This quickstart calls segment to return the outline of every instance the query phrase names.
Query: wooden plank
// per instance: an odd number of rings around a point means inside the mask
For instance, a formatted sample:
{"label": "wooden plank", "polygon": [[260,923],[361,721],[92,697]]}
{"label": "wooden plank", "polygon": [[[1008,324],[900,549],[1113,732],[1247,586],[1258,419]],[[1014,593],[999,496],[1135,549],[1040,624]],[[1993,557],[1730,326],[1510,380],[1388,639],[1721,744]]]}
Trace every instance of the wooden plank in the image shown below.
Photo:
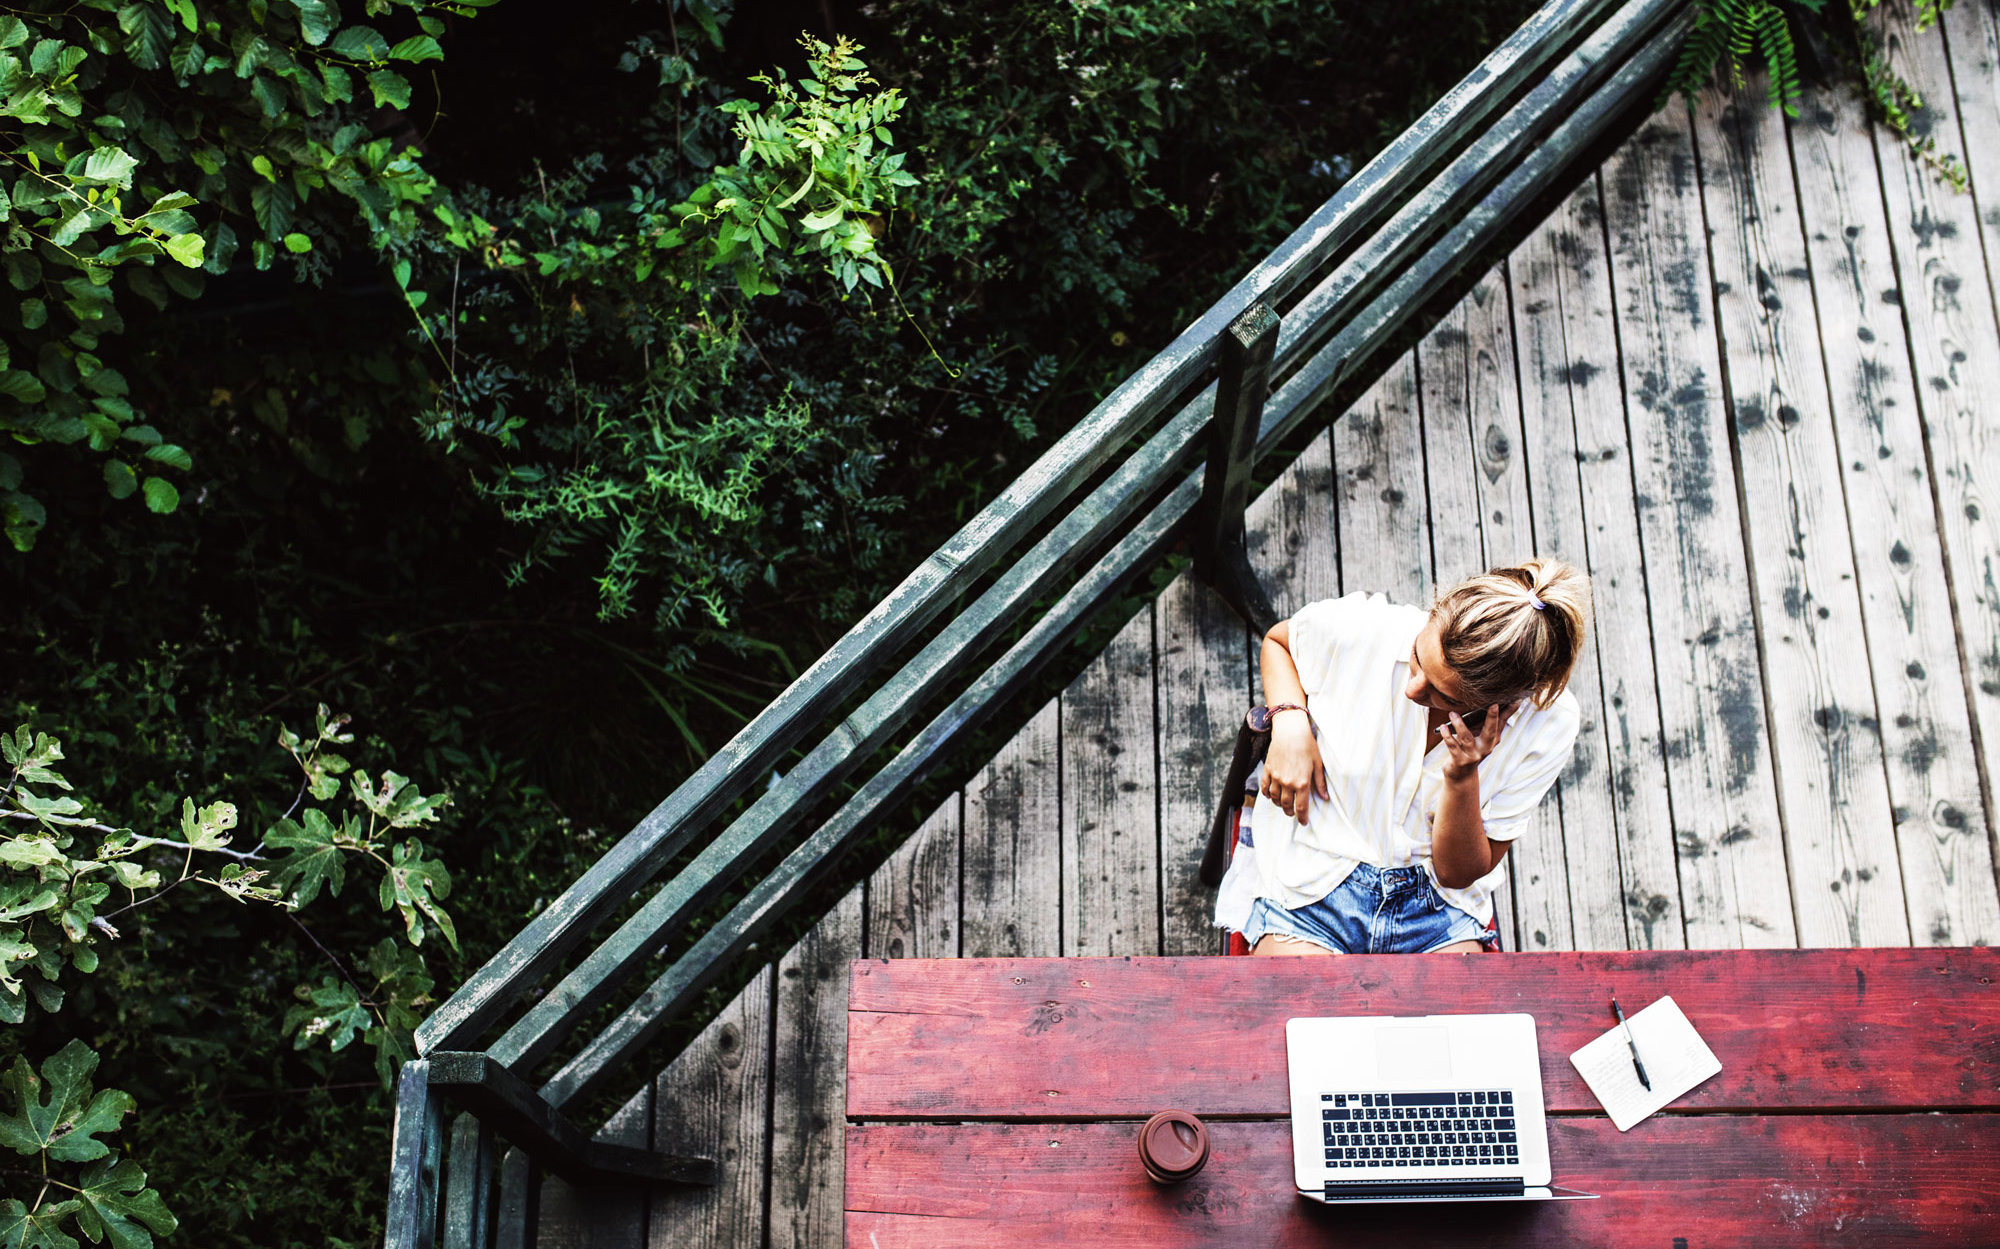
{"label": "wooden plank", "polygon": [[1493,1206],[1326,1207],[1295,1197],[1286,1121],[1212,1122],[1212,1160],[1198,1176],[1175,1187],[1152,1184],[1137,1163],[1131,1124],[851,1126],[847,1244],[874,1249],[1066,1244],[1119,1245],[1142,1249],[1187,1245],[1367,1246],[1660,1245],[1985,1245],[2000,1212],[2000,1125],[1991,1116],[1663,1117],[1622,1135],[1604,1118],[1552,1121],[1550,1155],[1557,1182],[1603,1196],[1601,1200]]}
{"label": "wooden plank", "polygon": [[762,1247],[765,1237],[765,1194],[769,1124],[767,1095],[772,1077],[771,1048],[772,969],[767,965],[657,1079],[655,1086],[653,1134],[656,1149],[712,1157],[719,1163],[720,1181],[713,1189],[660,1189],[650,1195],[646,1244],[652,1249],[668,1249],[685,1245]]}
{"label": "wooden plank", "polygon": [[1769,754],[1740,517],[1731,470],[1701,213],[1686,109],[1675,104],[1655,115],[1613,155],[1602,175],[1643,566],[1650,589],[1649,612],[1688,945],[1701,947],[1784,946],[1797,943]]}
{"label": "wooden plank", "polygon": [[1430,550],[1414,355],[1407,354],[1391,364],[1380,379],[1333,425],[1331,445],[1335,478],[1341,593],[1382,592],[1395,602],[1425,605],[1431,583]]}
{"label": "wooden plank", "polygon": [[1150,606],[1132,618],[1060,697],[1062,756],[1061,822],[1064,954],[1158,954],[1160,947],[1160,874],[1154,715],[1153,614]]}
{"label": "wooden plank", "polygon": [[1844,462],[1844,484],[1910,929],[1919,942],[1944,946],[2000,943],[2000,910],[1951,610],[1894,260],[1877,175],[1872,123],[1859,99],[1844,92],[1815,92],[1791,129],[1791,141],[1825,360],[1836,442]]}
{"label": "wooden plank", "polygon": [[926,1117],[1139,1118],[1171,1105],[1205,1115],[1284,1114],[1287,1106],[1284,1021],[1296,1015],[1530,1012],[1536,1017],[1546,1104],[1560,1113],[1592,1112],[1598,1104],[1567,1056],[1606,1030],[1611,990],[1632,1011],[1669,992],[1720,1058],[1723,1071],[1675,1105],[1689,1111],[1778,1109],[1828,1111],[1914,1107],[2000,1108],[2000,951],[1907,949],[1524,953],[1500,957],[1347,956],[1337,959],[1186,959],[858,962],[850,995],[848,1115],[852,1118]]}
{"label": "wooden plank", "polygon": [[1246,547],[1255,573],[1281,618],[1288,618],[1309,603],[1339,596],[1340,590],[1331,436],[1324,431],[1308,445],[1269,488],[1253,501],[1246,513]]}
{"label": "wooden plank", "polygon": [[[646,1244],[647,1196],[635,1186],[608,1184],[578,1185],[553,1176],[542,1180],[536,1249],[639,1249]],[[597,1140],[642,1148],[650,1147],[653,1118],[653,1089],[650,1084],[631,1099],[594,1135]]]}
{"label": "wooden plank", "polygon": [[[1417,354],[1435,586],[1444,588],[1493,566],[1515,563],[1532,553],[1516,372],[1505,273],[1489,272],[1420,343]],[[1506,874],[1496,892],[1497,919],[1509,949],[1550,948],[1557,901],[1563,917],[1553,948],[1568,948],[1566,875],[1561,869],[1560,815],[1552,800],[1537,810],[1531,827],[1508,857]]]}
{"label": "wooden plank", "polygon": [[842,1215],[847,997],[851,963],[863,954],[863,889],[858,884],[780,960],[777,974],[773,1060],[769,1076],[772,1085],[769,1223],[771,1248],[810,1249],[837,1239]]}
{"label": "wooden plank", "polygon": [[1058,703],[1052,699],[977,775],[964,793],[963,872],[960,951],[967,957],[1048,956],[1061,953],[1062,911],[1060,836],[1061,813]]}
{"label": "wooden plank", "polygon": [[873,957],[950,957],[958,955],[961,795],[955,793],[943,802],[868,881],[866,950]]}
{"label": "wooden plank", "polygon": [[[1779,802],[1800,942],[1812,946],[1909,944],[1909,932],[1846,511],[1811,276],[1782,113],[1709,90],[1700,96],[1693,115],[1718,320],[1727,361],[1728,400],[1737,447],[1752,592],[1761,624],[1764,678]],[[1852,335],[1852,328],[1827,322],[1826,333]]]}
{"label": "wooden plank", "polygon": [[1569,687],[1582,711],[1573,759],[1558,782],[1572,941],[1582,949],[1675,948],[1682,944],[1677,881],[1655,698],[1647,613],[1617,372],[1618,353],[1597,180],[1588,178],[1508,261],[1520,367],[1523,422],[1536,553],[1566,560],[1591,574],[1594,633]]}
{"label": "wooden plank", "polygon": [[1416,351],[1419,412],[1428,503],[1432,584],[1442,589],[1487,568],[1472,423],[1480,400],[1494,403],[1497,385],[1488,385],[1492,362],[1489,344],[1474,344],[1470,321],[1470,304],[1504,298],[1489,274],[1421,340]]}
{"label": "wooden plank", "polygon": [[[2000,763],[2000,530],[2000,445],[1989,409],[1992,395],[2000,392],[2000,342],[1984,253],[2000,243],[1977,210],[1982,199],[1990,203],[2000,180],[2000,150],[1972,144],[1992,142],[1991,50],[1972,13],[1953,15],[1947,27],[1952,61],[1936,32],[1914,33],[1908,15],[1893,6],[1876,14],[1891,64],[1928,102],[1915,124],[1935,137],[1941,150],[1963,152],[1972,175],[1974,195],[1957,194],[1941,184],[1893,135],[1877,134],[1876,144],[1908,331],[1917,393],[1931,459],[1931,474],[1979,758],[1988,829],[1996,828],[1992,786]],[[1954,67],[1965,95],[1954,93]]]}
{"label": "wooden plank", "polygon": [[1159,784],[1159,835],[1162,952],[1171,955],[1218,954],[1224,951],[1223,933],[1211,925],[1216,892],[1199,881],[1199,867],[1239,727],[1250,701],[1248,635],[1243,623],[1214,591],[1185,574],[1174,579],[1156,603],[1159,638],[1157,677]]}

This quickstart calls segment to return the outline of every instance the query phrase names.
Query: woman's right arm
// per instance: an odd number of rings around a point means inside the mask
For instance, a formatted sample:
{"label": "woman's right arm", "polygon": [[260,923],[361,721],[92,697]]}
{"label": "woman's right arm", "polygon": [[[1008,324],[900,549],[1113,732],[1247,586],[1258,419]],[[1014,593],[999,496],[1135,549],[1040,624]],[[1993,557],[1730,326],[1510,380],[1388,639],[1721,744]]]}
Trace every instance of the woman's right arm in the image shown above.
{"label": "woman's right arm", "polygon": [[[1329,796],[1324,767],[1308,714],[1301,710],[1279,712],[1273,719],[1271,741],[1265,762],[1261,792],[1298,821],[1305,821],[1311,795],[1316,792],[1323,799]],[[1290,621],[1281,621],[1263,639],[1260,661],[1266,705],[1274,707],[1289,703],[1302,707],[1307,698],[1290,648]]]}

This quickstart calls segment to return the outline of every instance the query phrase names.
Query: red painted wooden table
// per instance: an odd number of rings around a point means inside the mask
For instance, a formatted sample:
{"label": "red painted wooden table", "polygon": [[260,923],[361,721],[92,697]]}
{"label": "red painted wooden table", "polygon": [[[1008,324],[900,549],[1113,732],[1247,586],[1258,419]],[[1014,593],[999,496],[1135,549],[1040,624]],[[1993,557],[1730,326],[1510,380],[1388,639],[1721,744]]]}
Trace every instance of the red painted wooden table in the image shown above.
{"label": "red painted wooden table", "polygon": [[[852,965],[845,1168],[849,1246],[1134,1245],[1635,1245],[1674,1249],[1743,1244],[2000,1244],[2000,953],[1987,950],[1878,949],[1343,957],[1336,959],[1092,959],[859,961]],[[1294,1015],[1514,1012],[1536,1016],[1556,1183],[1602,1194],[1601,1201],[1327,1209],[1292,1192],[1283,1022]],[[1722,1062],[1723,1072],[1627,1134],[1614,1129],[1567,1057],[1605,1029],[1612,990],[1631,1012],[1670,992]],[[1204,1172],[1178,1187],[1147,1180],[1134,1149],[1138,1122],[1167,1107],[1187,1108],[1210,1122],[1214,1149]]]}

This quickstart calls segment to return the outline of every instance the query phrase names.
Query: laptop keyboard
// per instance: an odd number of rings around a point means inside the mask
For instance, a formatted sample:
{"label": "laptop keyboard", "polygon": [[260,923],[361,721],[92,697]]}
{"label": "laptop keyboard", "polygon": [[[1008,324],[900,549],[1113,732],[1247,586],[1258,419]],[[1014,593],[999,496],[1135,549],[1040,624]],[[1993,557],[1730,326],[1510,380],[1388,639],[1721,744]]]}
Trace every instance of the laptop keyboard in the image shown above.
{"label": "laptop keyboard", "polygon": [[1510,1090],[1475,1090],[1450,1092],[1321,1094],[1326,1169],[1347,1168],[1409,1168],[1443,1166],[1519,1166],[1513,1099]]}

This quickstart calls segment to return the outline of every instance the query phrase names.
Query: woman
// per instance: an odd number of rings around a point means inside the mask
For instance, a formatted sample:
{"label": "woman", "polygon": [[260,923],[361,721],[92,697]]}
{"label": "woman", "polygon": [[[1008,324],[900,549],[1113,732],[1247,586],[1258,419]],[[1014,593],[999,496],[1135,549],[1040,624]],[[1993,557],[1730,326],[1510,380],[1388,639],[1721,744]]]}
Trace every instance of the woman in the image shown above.
{"label": "woman", "polygon": [[1272,735],[1252,824],[1254,902],[1238,926],[1257,955],[1475,951],[1498,940],[1489,927],[1501,862],[1570,756],[1581,713],[1566,686],[1590,626],[1588,578],[1560,560],[1533,559],[1467,579],[1438,597],[1430,613],[1362,593],[1310,605],[1266,635],[1260,657],[1266,698],[1273,710]]}

